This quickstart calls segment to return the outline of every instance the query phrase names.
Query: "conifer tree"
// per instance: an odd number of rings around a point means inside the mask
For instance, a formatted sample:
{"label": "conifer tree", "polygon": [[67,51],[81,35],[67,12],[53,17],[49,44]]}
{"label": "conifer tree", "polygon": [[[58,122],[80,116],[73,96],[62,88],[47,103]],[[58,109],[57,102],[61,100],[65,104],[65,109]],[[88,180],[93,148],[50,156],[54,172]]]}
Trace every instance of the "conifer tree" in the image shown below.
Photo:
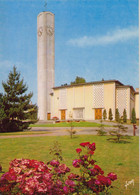
{"label": "conifer tree", "polygon": [[36,105],[32,105],[30,102],[33,95],[33,93],[25,94],[28,88],[24,83],[23,79],[20,79],[20,73],[18,72],[17,71],[16,67],[14,66],[12,71],[10,71],[7,82],[2,82],[3,87],[5,92],[3,96],[3,100],[4,110],[5,113],[7,118],[7,122],[6,124],[2,123],[3,125],[3,129],[6,131],[21,131],[28,128],[29,125],[31,121],[30,122],[24,121],[28,119],[29,119],[31,114],[30,109],[33,113],[34,108],[36,108]]}
{"label": "conifer tree", "polygon": [[120,119],[120,116],[118,108],[117,107],[115,114],[115,119],[118,123]]}
{"label": "conifer tree", "polygon": [[103,119],[106,120],[107,116],[106,108],[105,110],[104,108],[103,115]]}
{"label": "conifer tree", "polygon": [[5,118],[6,120],[6,115],[4,111],[3,99],[3,95],[1,93],[0,96],[0,124]]}
{"label": "conifer tree", "polygon": [[125,122],[127,122],[127,116],[126,109],[124,109],[123,114],[123,122],[127,123]]}
{"label": "conifer tree", "polygon": [[136,116],[135,109],[133,107],[132,112],[131,123],[136,124]]}
{"label": "conifer tree", "polygon": [[112,110],[110,107],[109,112],[109,120],[112,121],[113,117]]}

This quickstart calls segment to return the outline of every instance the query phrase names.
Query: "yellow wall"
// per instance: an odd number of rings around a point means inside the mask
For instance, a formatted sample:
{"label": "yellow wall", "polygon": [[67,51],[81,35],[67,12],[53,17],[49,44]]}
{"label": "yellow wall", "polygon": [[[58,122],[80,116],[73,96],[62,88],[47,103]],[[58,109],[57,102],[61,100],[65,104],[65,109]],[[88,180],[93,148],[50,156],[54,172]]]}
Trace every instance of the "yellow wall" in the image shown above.
{"label": "yellow wall", "polygon": [[93,85],[88,85],[90,86],[85,86],[85,120],[94,120],[95,116],[94,116],[93,101]]}
{"label": "yellow wall", "polygon": [[60,120],[60,118],[59,103],[59,90],[55,90],[54,93],[54,94],[51,98],[51,117],[57,116]]}
{"label": "yellow wall", "polygon": [[[70,119],[70,112],[74,117],[74,109],[79,108],[83,108],[83,116],[85,120],[95,120],[95,110],[93,98],[94,98],[93,89],[93,84],[89,84],[89,85],[78,86],[66,87],[66,119]],[[104,83],[103,86],[104,93],[103,94],[103,103],[102,112],[104,108],[105,110],[106,108],[107,116],[107,120],[110,107],[112,109],[113,117],[113,119],[115,119],[116,99],[116,87],[115,83]],[[51,115],[52,117],[55,116],[59,117],[61,120],[60,101],[60,92],[61,88],[57,88],[59,89],[54,89],[54,94],[51,98],[51,109],[52,107]],[[127,88],[127,95],[126,93],[127,99],[127,105],[126,103],[127,109],[127,118],[130,118],[130,109],[131,111],[130,104],[130,88]],[[136,115],[138,119],[139,113],[139,95],[135,95],[135,105]]]}
{"label": "yellow wall", "polygon": [[78,87],[74,87],[74,106],[75,108],[80,107],[84,107],[84,99],[85,95],[84,90],[84,86],[80,86]]}
{"label": "yellow wall", "polygon": [[71,88],[67,88],[67,111],[66,109],[67,114],[67,118],[70,119],[70,115],[69,117],[70,113],[71,113],[73,117],[73,113],[74,101],[74,89],[72,86]]}
{"label": "yellow wall", "polygon": [[113,119],[115,118],[115,83],[107,83],[109,84],[104,84],[104,107],[106,110],[107,114],[107,118],[108,120],[108,115],[110,107],[112,109]]}
{"label": "yellow wall", "polygon": [[138,120],[139,116],[139,94],[135,94],[135,105],[136,117]]}

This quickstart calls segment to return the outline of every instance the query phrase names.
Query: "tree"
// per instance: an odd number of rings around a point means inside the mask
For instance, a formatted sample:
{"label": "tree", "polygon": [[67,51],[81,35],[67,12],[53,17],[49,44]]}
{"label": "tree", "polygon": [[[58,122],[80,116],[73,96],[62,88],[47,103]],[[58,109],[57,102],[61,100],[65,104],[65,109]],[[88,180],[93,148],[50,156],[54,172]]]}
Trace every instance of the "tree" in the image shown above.
{"label": "tree", "polygon": [[6,117],[6,115],[4,111],[3,98],[3,96],[0,92],[0,121],[1,123],[3,119],[4,120]]}
{"label": "tree", "polygon": [[136,116],[135,109],[133,107],[132,112],[131,123],[136,124]]}
{"label": "tree", "polygon": [[106,120],[107,116],[106,108],[105,110],[104,108],[103,115],[103,119]]}
{"label": "tree", "polygon": [[117,107],[115,114],[115,119],[118,123],[120,119],[120,116],[118,108]]}
{"label": "tree", "polygon": [[4,95],[0,94],[0,131],[3,131],[3,123],[6,123],[7,122],[6,118],[7,119],[4,109],[5,108],[3,102],[3,96]]}
{"label": "tree", "polygon": [[123,114],[123,122],[126,123],[127,121],[127,116],[126,109],[124,109]]}
{"label": "tree", "polygon": [[97,135],[102,136],[106,135],[107,133],[104,129],[104,124],[102,123],[102,119],[100,122],[100,126],[98,130],[95,131],[97,131]]}
{"label": "tree", "polygon": [[117,124],[119,125],[114,125],[114,127],[118,128],[114,130],[112,130],[108,133],[115,138],[109,138],[106,140],[117,142],[117,143],[124,142],[124,143],[127,142],[125,139],[129,139],[131,138],[127,135],[123,133],[126,133],[128,128],[128,127],[123,126],[123,124],[119,123]]}
{"label": "tree", "polygon": [[111,121],[113,118],[112,109],[110,107],[109,112],[109,120]]}
{"label": "tree", "polygon": [[77,76],[74,82],[71,82],[71,85],[82,83],[86,83],[86,80],[84,78],[80,77]]}
{"label": "tree", "polygon": [[6,125],[3,119],[2,122],[2,126],[1,131],[6,131],[4,132],[11,131],[21,131],[28,128],[30,123],[32,123],[33,122],[28,120],[33,113],[34,112],[36,112],[36,105],[31,104],[31,99],[33,95],[33,93],[25,94],[28,88],[24,83],[23,79],[20,79],[20,73],[18,72],[17,71],[16,67],[14,66],[12,71],[9,73],[7,82],[2,82],[3,87],[5,92],[3,96],[3,104],[4,112],[6,116],[6,121],[7,119]]}
{"label": "tree", "polygon": [[70,129],[66,130],[69,132],[70,136],[71,140],[72,139],[74,134],[76,134],[76,130],[74,130],[73,120],[73,116],[71,112],[69,113],[70,121],[69,119],[70,125]]}

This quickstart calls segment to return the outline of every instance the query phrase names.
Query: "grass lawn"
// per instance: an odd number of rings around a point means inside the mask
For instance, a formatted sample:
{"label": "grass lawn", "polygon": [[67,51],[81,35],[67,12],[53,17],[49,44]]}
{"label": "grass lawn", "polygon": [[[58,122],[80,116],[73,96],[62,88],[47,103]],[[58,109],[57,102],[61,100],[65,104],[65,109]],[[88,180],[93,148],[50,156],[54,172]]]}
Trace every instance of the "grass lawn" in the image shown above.
{"label": "grass lawn", "polygon": [[[69,122],[58,122],[60,123],[50,124],[45,123],[47,124],[31,124],[30,127],[70,127],[71,125],[71,123]],[[92,122],[81,121],[79,122],[72,122],[72,125],[75,127],[100,127],[100,124]],[[104,126],[108,126],[110,125],[106,125]]]}
{"label": "grass lawn", "polygon": [[[130,143],[121,144],[113,143],[107,141],[107,136],[102,136],[104,137],[99,136],[89,135],[83,135],[79,136],[75,136],[72,140],[69,136],[35,137],[0,139],[0,163],[3,167],[3,171],[7,171],[9,166],[10,161],[16,158],[28,158],[46,162],[52,158],[49,154],[49,148],[53,145],[56,140],[61,144],[61,147],[64,159],[64,163],[71,168],[72,172],[79,171],[72,167],[72,159],[78,158],[75,150],[81,142],[87,141],[96,143],[95,159],[100,167],[105,171],[105,175],[110,172],[114,172],[118,175],[118,179],[114,183],[115,188],[113,189],[112,194],[115,195],[123,194],[130,195],[135,195],[139,194],[139,161],[138,163],[139,157],[139,137],[133,137]],[[125,183],[131,180],[134,179],[134,187],[132,183],[125,189]]]}

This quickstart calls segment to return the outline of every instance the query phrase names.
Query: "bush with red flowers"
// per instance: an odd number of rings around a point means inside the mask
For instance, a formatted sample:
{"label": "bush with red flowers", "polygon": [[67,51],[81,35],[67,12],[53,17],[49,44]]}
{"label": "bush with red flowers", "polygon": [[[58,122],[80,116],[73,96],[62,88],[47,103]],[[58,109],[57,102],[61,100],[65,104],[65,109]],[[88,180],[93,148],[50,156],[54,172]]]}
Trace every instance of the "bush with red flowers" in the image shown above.
{"label": "bush with red flowers", "polygon": [[89,142],[85,142],[80,144],[83,148],[77,148],[76,151],[78,155],[78,159],[73,160],[73,166],[80,169],[80,175],[72,173],[70,173],[70,169],[64,164],[62,164],[57,160],[54,159],[46,164],[41,161],[26,159],[16,159],[10,162],[9,171],[3,174],[0,179],[0,193],[4,194],[33,195],[39,195],[37,194],[46,195],[59,195],[82,194],[100,194],[100,192],[104,192],[104,194],[108,194],[111,187],[112,189],[112,182],[117,179],[117,175],[114,173],[110,173],[106,176],[104,176],[104,171],[94,162],[96,162],[93,158],[94,152],[96,148],[94,143],[90,144]]}

